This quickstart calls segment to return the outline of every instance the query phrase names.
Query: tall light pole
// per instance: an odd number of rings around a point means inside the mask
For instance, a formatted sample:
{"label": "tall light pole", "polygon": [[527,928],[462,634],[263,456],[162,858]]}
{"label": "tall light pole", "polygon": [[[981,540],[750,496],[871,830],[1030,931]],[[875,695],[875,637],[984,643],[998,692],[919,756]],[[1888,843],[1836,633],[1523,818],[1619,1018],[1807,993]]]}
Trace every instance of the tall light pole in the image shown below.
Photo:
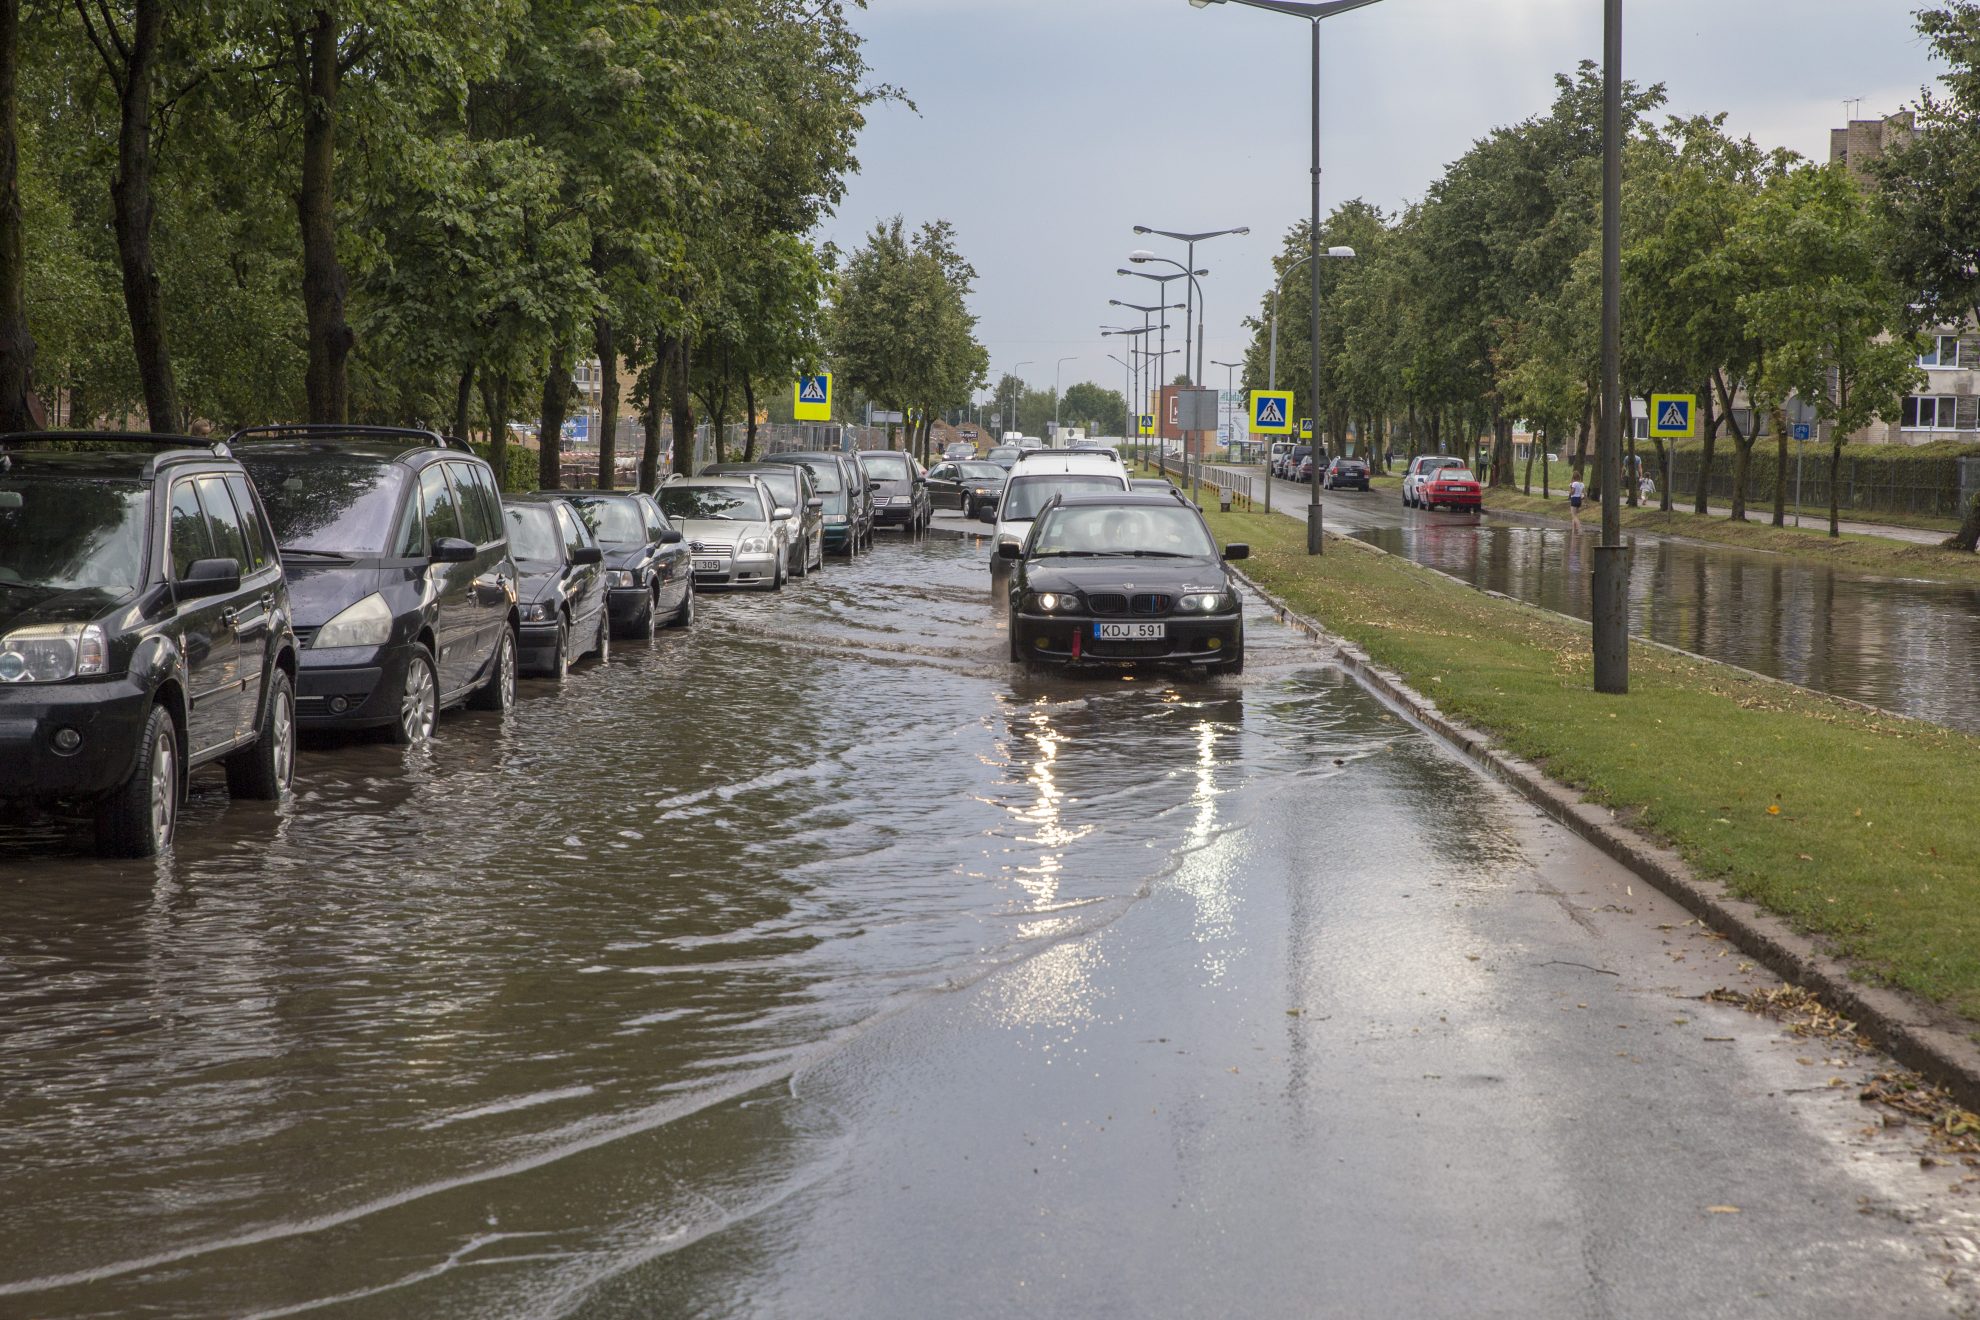
{"label": "tall light pole", "polygon": [[[1128,303],[1118,299],[1109,299],[1109,305],[1142,312],[1144,317],[1144,334],[1153,328],[1150,319],[1152,315],[1160,313],[1165,319],[1167,310],[1173,310],[1177,305],[1165,302],[1154,305],[1145,305]],[[1167,285],[1166,281],[1158,280],[1166,300]],[[1136,417],[1140,415],[1141,400],[1137,398],[1135,408]],[[1135,429],[1135,437],[1138,442],[1141,438],[1138,425]],[[1165,339],[1166,324],[1162,328]],[[1137,346],[1145,348],[1145,343]],[[1157,408],[1159,412],[1159,395]]]}
{"label": "tall light pole", "polygon": [[1021,393],[1024,387],[1022,380],[1017,374],[1017,369],[1027,365],[1036,365],[1033,360],[1025,360],[1014,365],[1010,370],[1013,379],[1011,419],[1009,429],[1022,434],[1022,428],[1019,419],[1018,412],[1021,402]]}
{"label": "tall light pole", "polygon": [[1621,86],[1623,0],[1605,0],[1604,119],[1602,232],[1602,355],[1603,393],[1599,451],[1602,491],[1602,540],[1595,550],[1591,602],[1594,685],[1598,693],[1625,695],[1628,691],[1628,549],[1621,542],[1620,514],[1622,398],[1620,361],[1621,315],[1620,255],[1623,116]]}
{"label": "tall light pole", "polygon": [[[1158,470],[1166,476],[1166,411],[1162,406],[1161,389],[1165,386],[1159,375],[1156,379],[1157,393],[1156,405]],[[1116,274],[1140,277],[1160,284],[1166,299],[1168,282],[1191,275],[1186,270],[1173,274],[1158,274],[1119,268]],[[1162,351],[1162,361],[1164,371],[1167,353],[1165,324],[1160,340]],[[1185,360],[1188,355],[1185,347]]]}
{"label": "tall light pole", "polygon": [[[1131,363],[1118,355],[1108,354],[1109,359],[1123,366],[1124,370],[1124,400],[1132,410],[1132,379],[1133,371]],[[1122,434],[1125,442],[1138,428],[1129,423],[1128,429]],[[1132,355],[1133,351],[1131,348],[1127,351]]]}
{"label": "tall light pole", "polygon": [[[1311,32],[1311,206],[1308,257],[1317,276],[1321,252],[1320,63],[1320,24],[1327,18],[1377,3],[1371,0],[1233,0],[1237,3],[1309,20]],[[1311,303],[1310,336],[1310,366],[1316,418],[1321,369],[1321,337],[1320,304],[1317,278]],[[1308,520],[1308,554],[1320,554],[1324,544],[1320,515],[1320,483],[1313,482]],[[1193,7],[1202,8],[1232,0],[1189,0]]]}
{"label": "tall light pole", "polygon": [[[1247,226],[1221,230],[1190,233],[1153,229],[1146,226],[1136,225],[1132,231],[1138,235],[1155,235],[1187,243],[1187,269],[1195,269],[1194,250],[1196,243],[1228,235],[1247,235],[1251,232]],[[1200,384],[1203,373],[1202,346],[1199,336],[1196,374],[1192,383]],[[1191,326],[1189,311],[1186,307],[1185,344],[1189,342]],[[1207,321],[1207,313],[1202,319]]]}
{"label": "tall light pole", "polygon": [[1077,355],[1059,358],[1055,364],[1054,403],[1054,442],[1058,439],[1058,432],[1061,428],[1060,393],[1060,371],[1064,363],[1079,360]]}
{"label": "tall light pole", "polygon": [[[1218,365],[1227,367],[1227,394],[1235,396],[1235,372],[1242,367],[1243,363],[1236,363],[1219,360],[1213,360],[1211,365]],[[1235,442],[1236,434],[1236,428],[1233,422],[1231,429],[1231,435],[1229,443]],[[1233,410],[1237,404],[1234,397],[1230,402]],[[1233,418],[1237,415],[1233,412]]]}

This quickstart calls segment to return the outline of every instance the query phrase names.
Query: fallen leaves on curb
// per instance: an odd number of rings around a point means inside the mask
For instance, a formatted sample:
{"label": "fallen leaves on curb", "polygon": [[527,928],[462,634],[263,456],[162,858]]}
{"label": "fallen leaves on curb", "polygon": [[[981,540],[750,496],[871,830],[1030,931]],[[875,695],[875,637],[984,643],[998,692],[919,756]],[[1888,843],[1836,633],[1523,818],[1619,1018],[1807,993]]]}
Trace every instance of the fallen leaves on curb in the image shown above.
{"label": "fallen leaves on curb", "polygon": [[1947,1093],[1906,1070],[1877,1073],[1859,1094],[1865,1103],[1877,1103],[1924,1122],[1929,1128],[1933,1145],[1942,1151],[1965,1154],[1980,1153],[1980,1116],[1958,1106]]}

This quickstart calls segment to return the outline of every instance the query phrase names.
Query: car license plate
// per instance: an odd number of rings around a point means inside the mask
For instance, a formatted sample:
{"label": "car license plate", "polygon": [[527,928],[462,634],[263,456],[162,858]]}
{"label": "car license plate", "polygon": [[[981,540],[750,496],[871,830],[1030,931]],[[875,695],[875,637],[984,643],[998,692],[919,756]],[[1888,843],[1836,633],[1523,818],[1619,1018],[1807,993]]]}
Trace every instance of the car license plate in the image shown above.
{"label": "car license plate", "polygon": [[692,565],[695,572],[705,572],[718,573],[726,571],[726,565],[724,561],[719,559],[696,559]]}
{"label": "car license plate", "polygon": [[1159,622],[1095,622],[1094,627],[1095,640],[1141,641],[1164,640],[1166,636],[1166,624]]}

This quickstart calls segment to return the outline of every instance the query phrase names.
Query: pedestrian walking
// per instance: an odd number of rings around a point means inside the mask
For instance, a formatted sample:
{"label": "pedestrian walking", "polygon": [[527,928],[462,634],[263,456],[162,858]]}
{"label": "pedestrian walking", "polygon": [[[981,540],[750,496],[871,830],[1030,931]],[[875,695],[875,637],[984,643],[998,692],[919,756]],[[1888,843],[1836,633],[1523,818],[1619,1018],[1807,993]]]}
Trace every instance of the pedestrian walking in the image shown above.
{"label": "pedestrian walking", "polygon": [[1568,493],[1571,510],[1571,520],[1577,528],[1580,524],[1580,513],[1586,494],[1586,485],[1578,476],[1570,482]]}

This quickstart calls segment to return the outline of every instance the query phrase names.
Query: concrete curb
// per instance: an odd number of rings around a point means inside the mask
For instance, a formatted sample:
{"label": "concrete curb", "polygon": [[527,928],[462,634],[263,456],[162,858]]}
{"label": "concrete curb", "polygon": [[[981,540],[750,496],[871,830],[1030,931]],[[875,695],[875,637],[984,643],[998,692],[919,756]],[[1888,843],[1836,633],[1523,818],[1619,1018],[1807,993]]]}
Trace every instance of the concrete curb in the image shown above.
{"label": "concrete curb", "polygon": [[1793,928],[1786,920],[1730,893],[1722,883],[1698,876],[1678,854],[1617,820],[1611,810],[1585,801],[1577,791],[1546,776],[1539,767],[1495,748],[1487,735],[1443,715],[1435,703],[1317,621],[1301,614],[1232,565],[1233,571],[1285,621],[1334,649],[1343,667],[1365,687],[1651,885],[1665,893],[1783,979],[1809,989],[1856,1023],[1864,1035],[1902,1062],[1948,1090],[1962,1106],[1980,1112],[1980,1046],[1974,1039],[1975,1025],[1904,991],[1860,983],[1849,965],[1816,939]]}

